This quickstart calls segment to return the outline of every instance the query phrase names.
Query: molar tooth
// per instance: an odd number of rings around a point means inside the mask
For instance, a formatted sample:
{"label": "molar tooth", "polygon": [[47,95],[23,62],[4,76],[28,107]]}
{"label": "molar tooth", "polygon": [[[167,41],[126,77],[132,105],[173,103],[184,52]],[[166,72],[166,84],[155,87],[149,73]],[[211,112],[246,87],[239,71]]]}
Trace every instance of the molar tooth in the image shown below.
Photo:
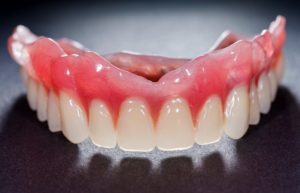
{"label": "molar tooth", "polygon": [[37,115],[38,119],[42,122],[47,120],[47,110],[48,96],[47,92],[42,83],[40,83],[38,87],[37,100]]}
{"label": "molar tooth", "polygon": [[232,89],[232,90],[228,96],[226,104],[225,117],[226,117],[225,126],[225,133],[230,137],[234,139],[238,139],[242,137],[246,132],[248,128],[249,118],[249,97],[247,87],[243,86],[242,86]]}
{"label": "molar tooth", "polygon": [[193,124],[190,111],[187,103],[182,99],[178,98],[176,99],[170,100],[165,103],[161,109],[157,124],[157,145],[159,149],[164,150],[173,150],[186,149],[192,146],[194,142],[194,131]]}
{"label": "molar tooth", "polygon": [[269,112],[271,103],[271,92],[270,83],[268,78],[266,74],[264,73],[260,75],[258,82],[258,95],[260,110],[261,113],[265,114]]}
{"label": "molar tooth", "polygon": [[146,105],[141,101],[137,99],[127,99],[122,105],[120,109],[118,122],[117,126],[118,138],[118,144],[121,149],[132,151],[150,151],[155,147],[154,140],[154,128],[151,116]]}
{"label": "molar tooth", "polygon": [[54,132],[61,131],[61,115],[60,110],[58,96],[57,98],[56,94],[52,91],[49,92],[48,103],[48,125],[51,132]]}
{"label": "molar tooth", "polygon": [[37,96],[38,86],[37,82],[33,79],[29,77],[27,87],[27,98],[29,105],[32,110],[36,110],[37,108]]}
{"label": "molar tooth", "polygon": [[116,146],[116,133],[111,115],[105,104],[99,101],[95,100],[91,102],[89,110],[89,123],[91,136],[90,136],[93,143],[99,146],[108,148],[112,148]]}
{"label": "molar tooth", "polygon": [[220,98],[217,96],[211,96],[205,103],[197,117],[196,136],[195,140],[199,145],[206,144],[216,142],[220,139],[223,133],[223,123],[224,125],[223,117],[222,104]]}
{"label": "molar tooth", "polygon": [[25,68],[23,67],[20,68],[20,73],[21,79],[24,85],[26,86],[28,81],[29,77],[28,73],[27,73]]}
{"label": "molar tooth", "polygon": [[279,56],[281,57],[279,58],[275,67],[275,72],[278,83],[282,78],[284,73],[284,58],[283,56]]}
{"label": "molar tooth", "polygon": [[254,125],[258,124],[258,123],[260,119],[260,110],[258,97],[257,90],[255,83],[254,82],[251,84],[250,93],[250,109],[249,120],[249,124]]}
{"label": "molar tooth", "polygon": [[70,96],[64,92],[61,92],[60,97],[60,103],[62,118],[62,131],[66,138],[73,143],[79,143],[86,139],[88,136],[88,128],[86,115],[77,101]]}
{"label": "molar tooth", "polygon": [[277,89],[277,80],[276,75],[273,69],[270,69],[268,73],[269,83],[270,81],[271,96],[271,101],[274,101],[276,95]]}

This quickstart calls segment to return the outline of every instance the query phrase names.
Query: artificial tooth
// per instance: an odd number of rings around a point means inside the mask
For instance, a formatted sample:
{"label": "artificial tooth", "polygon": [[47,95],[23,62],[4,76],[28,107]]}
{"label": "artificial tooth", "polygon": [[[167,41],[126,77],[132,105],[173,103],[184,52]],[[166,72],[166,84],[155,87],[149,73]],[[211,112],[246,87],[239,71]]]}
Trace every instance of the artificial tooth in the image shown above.
{"label": "artificial tooth", "polygon": [[79,143],[86,139],[88,136],[88,128],[86,115],[79,103],[65,92],[61,92],[60,97],[60,103],[62,119],[62,131],[66,138],[73,143]]}
{"label": "artificial tooth", "polygon": [[164,150],[173,150],[186,149],[192,146],[194,142],[194,131],[193,124],[190,111],[188,105],[184,100],[180,98],[176,98],[168,101],[164,104],[160,112],[156,128],[157,130],[157,145],[159,149]]}
{"label": "artificial tooth", "polygon": [[248,128],[249,118],[249,97],[248,90],[246,86],[240,86],[233,89],[232,90],[228,96],[226,104],[225,117],[226,117],[225,126],[225,133],[230,137],[234,139],[238,139],[242,137],[246,132]]}
{"label": "artificial tooth", "polygon": [[197,120],[195,140],[198,144],[202,145],[217,142],[221,137],[223,133],[223,123],[224,125],[223,115],[222,104],[220,98],[217,96],[212,96],[206,101],[198,115]]}
{"label": "artificial tooth", "polygon": [[47,110],[48,96],[47,92],[45,88],[41,82],[38,87],[37,102],[37,115],[38,119],[42,122],[47,120]]}
{"label": "artificial tooth", "polygon": [[25,68],[23,67],[20,68],[20,73],[21,79],[24,85],[26,86],[28,81],[29,75],[28,77],[28,73],[27,73]]}
{"label": "artificial tooth", "polygon": [[93,142],[95,144],[102,147],[112,148],[116,146],[116,133],[111,115],[105,104],[99,101],[95,100],[90,104],[89,113],[89,122],[91,139]]}
{"label": "artificial tooth", "polygon": [[271,93],[270,82],[268,76],[267,77],[266,73],[262,73],[259,78],[258,83],[258,95],[260,110],[261,113],[265,114],[269,112],[271,104]]}
{"label": "artificial tooth", "polygon": [[121,149],[132,151],[150,151],[154,148],[155,144],[154,137],[154,128],[153,123],[150,112],[145,104],[141,101],[137,99],[127,99],[122,105],[120,109],[118,122],[117,126],[118,138],[118,144]]}
{"label": "artificial tooth", "polygon": [[258,124],[260,119],[260,110],[258,97],[257,90],[255,83],[254,82],[251,84],[250,93],[250,109],[249,120],[249,124],[254,125]]}
{"label": "artificial tooth", "polygon": [[61,114],[59,105],[59,101],[57,95],[52,91],[49,92],[48,103],[48,123],[50,131],[53,132],[61,131]]}
{"label": "artificial tooth", "polygon": [[271,96],[271,101],[274,101],[276,95],[277,89],[277,80],[276,75],[273,69],[270,69],[268,73],[269,83],[270,81]]}
{"label": "artificial tooth", "polygon": [[37,99],[38,85],[36,81],[34,79],[30,78],[28,79],[27,88],[27,97],[29,105],[32,110],[36,110],[37,108]]}
{"label": "artificial tooth", "polygon": [[277,82],[278,82],[282,79],[284,72],[284,57],[281,55],[277,62],[276,66],[275,67],[275,73],[277,78]]}

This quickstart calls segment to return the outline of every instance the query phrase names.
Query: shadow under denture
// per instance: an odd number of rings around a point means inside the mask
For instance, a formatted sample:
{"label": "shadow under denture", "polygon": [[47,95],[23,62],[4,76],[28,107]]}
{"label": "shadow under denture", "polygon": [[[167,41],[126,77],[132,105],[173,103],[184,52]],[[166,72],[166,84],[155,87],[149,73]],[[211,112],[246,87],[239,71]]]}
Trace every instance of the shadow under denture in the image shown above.
{"label": "shadow under denture", "polygon": [[72,171],[74,169],[78,154],[78,147],[66,142],[64,138],[61,134],[56,134],[56,136],[49,137],[50,132],[48,130],[47,123],[41,123],[37,120],[35,112],[30,110],[26,97],[23,95],[17,99],[15,103],[7,113],[5,118],[0,125],[0,179],[1,181],[0,192],[44,192],[46,186],[49,192],[53,191],[57,192],[57,188],[61,183],[65,183],[68,179],[68,171]]}
{"label": "shadow under denture", "polygon": [[[161,192],[165,190],[167,192],[190,192],[196,187],[193,185],[193,172],[194,168],[193,163],[190,157],[183,156],[179,156],[179,157],[168,158],[162,161],[159,171],[157,174],[157,180],[156,184],[158,185],[159,192]],[[174,181],[176,178],[176,182]]]}
{"label": "shadow under denture", "polygon": [[[300,158],[299,154],[300,148],[300,109],[299,104],[287,88],[279,87],[278,93],[269,114],[262,116],[260,123],[256,126],[252,126],[244,137],[236,142],[236,154],[226,153],[227,142],[222,141],[217,151],[211,151],[209,146],[196,147],[188,151],[182,151],[181,156],[171,157],[162,160],[158,168],[153,169],[151,159],[161,159],[161,154],[175,155],[163,152],[147,157],[147,153],[142,154],[143,158],[138,158],[134,155],[142,155],[131,153],[132,157],[124,157],[129,153],[113,150],[105,150],[107,155],[98,152],[93,154],[87,164],[81,165],[80,159],[81,153],[77,146],[66,141],[61,134],[53,134],[49,132],[46,124],[38,121],[34,112],[30,110],[24,96],[19,98],[7,113],[5,118],[0,126],[0,177],[1,183],[0,192],[83,192],[131,192],[216,192],[220,191],[225,192],[285,192],[287,187],[294,192],[298,192],[300,173],[299,168]],[[230,160],[234,155],[236,162],[229,170],[224,164],[225,160]],[[115,153],[122,154],[121,161],[117,166],[113,167],[112,163],[115,157],[121,157]],[[201,160],[195,164],[194,160]]]}
{"label": "shadow under denture", "polygon": [[149,184],[149,183],[153,182],[154,175],[151,172],[151,162],[146,158],[124,158],[116,169],[112,178],[116,179],[118,180],[113,180],[113,182],[111,185],[110,189],[114,189],[118,190],[118,192],[124,191],[125,192],[139,192],[144,190]]}
{"label": "shadow under denture", "polygon": [[[237,151],[239,167],[241,171],[243,171],[251,183],[250,186],[255,187],[253,192],[258,192],[260,187],[271,190],[270,186],[277,192],[286,192],[287,187],[290,192],[299,192],[300,188],[299,182],[300,176],[300,166],[299,168],[300,158],[299,154],[300,150],[300,108],[299,101],[296,101],[294,97],[289,90],[283,87],[279,87],[278,93],[270,111],[269,114],[263,116],[260,124],[254,127],[250,128],[250,132],[242,139],[237,141],[236,151]],[[240,177],[244,177],[236,171],[232,175],[237,181],[241,181]]]}

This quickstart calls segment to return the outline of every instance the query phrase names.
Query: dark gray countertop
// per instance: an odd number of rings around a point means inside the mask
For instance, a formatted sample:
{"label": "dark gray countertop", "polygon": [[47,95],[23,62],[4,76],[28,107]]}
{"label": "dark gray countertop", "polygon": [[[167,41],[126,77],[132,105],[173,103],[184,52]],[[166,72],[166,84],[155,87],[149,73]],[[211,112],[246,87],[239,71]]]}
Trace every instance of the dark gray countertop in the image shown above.
{"label": "dark gray countertop", "polygon": [[[284,192],[295,193],[300,191],[300,88],[299,84],[300,62],[300,32],[298,4],[270,3],[226,3],[221,4],[181,3],[165,4],[151,3],[109,4],[101,3],[95,4],[74,2],[61,4],[53,3],[34,5],[10,6],[9,11],[0,13],[3,18],[0,27],[1,32],[0,77],[0,192],[110,192],[259,192]],[[286,72],[275,101],[269,114],[262,117],[260,124],[254,127],[250,127],[248,133],[240,140],[235,141],[225,137],[218,143],[205,146],[195,146],[187,151],[167,152],[156,150],[149,153],[139,153],[125,152],[119,149],[105,149],[96,147],[88,141],[78,145],[68,143],[61,134],[54,134],[49,132],[46,124],[38,121],[34,112],[29,109],[18,73],[18,67],[9,57],[6,50],[6,40],[15,25],[21,23],[28,26],[36,33],[54,37],[70,37],[99,52],[106,53],[125,49],[139,52],[173,56],[195,57],[206,51],[222,31],[228,28],[244,34],[258,33],[274,19],[278,13],[287,16],[288,26],[288,37],[285,49],[286,63]]]}

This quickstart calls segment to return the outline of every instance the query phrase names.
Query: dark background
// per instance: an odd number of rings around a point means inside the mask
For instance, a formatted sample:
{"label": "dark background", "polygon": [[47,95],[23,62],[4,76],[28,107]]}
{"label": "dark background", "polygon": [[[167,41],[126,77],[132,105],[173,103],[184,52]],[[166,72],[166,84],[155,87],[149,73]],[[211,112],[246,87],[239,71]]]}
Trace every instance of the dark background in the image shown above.
{"label": "dark background", "polygon": [[[13,0],[0,2],[0,162],[0,192],[110,192],[248,192],[282,192],[295,193],[300,192],[300,103],[300,88],[299,84],[300,62],[300,10],[298,1],[163,1],[47,1],[20,1]],[[156,150],[149,153],[137,153],[125,152],[119,149],[107,149],[95,147],[89,140],[77,146],[67,142],[61,134],[53,134],[48,131],[47,124],[38,121],[34,112],[29,109],[18,73],[18,67],[9,57],[6,50],[6,42],[9,35],[17,24],[26,25],[35,33],[56,38],[67,37],[77,40],[93,50],[105,53],[123,50],[129,50],[146,53],[180,57],[195,57],[206,51],[223,30],[230,29],[246,35],[258,33],[269,25],[278,13],[287,17],[287,27],[288,37],[284,51],[286,58],[286,72],[275,101],[269,114],[262,117],[260,124],[250,128],[245,137],[236,141],[224,137],[219,143],[205,146],[196,145],[189,150],[176,152],[163,152]]]}

